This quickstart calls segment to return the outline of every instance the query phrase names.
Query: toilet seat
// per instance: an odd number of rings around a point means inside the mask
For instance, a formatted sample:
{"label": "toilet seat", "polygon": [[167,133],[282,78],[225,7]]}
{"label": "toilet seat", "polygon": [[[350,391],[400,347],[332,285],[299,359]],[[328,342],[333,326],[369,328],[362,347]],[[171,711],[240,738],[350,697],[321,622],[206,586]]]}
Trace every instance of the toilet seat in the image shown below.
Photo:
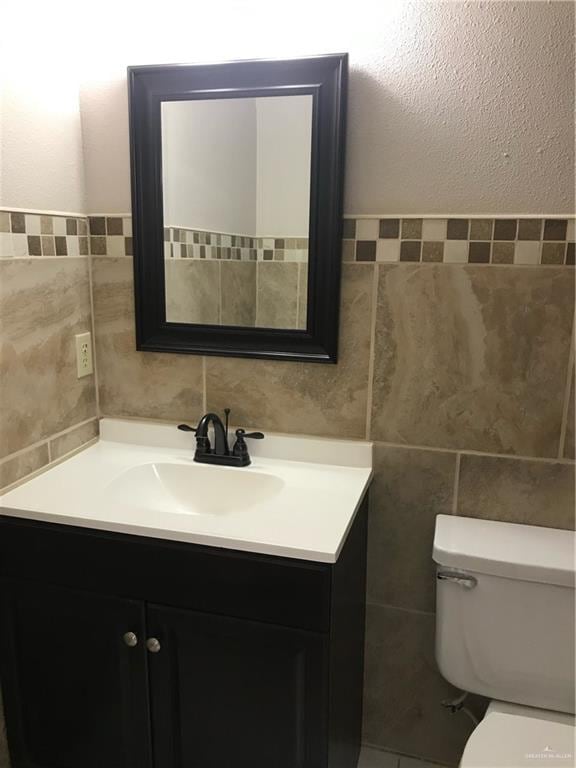
{"label": "toilet seat", "polygon": [[461,759],[460,768],[536,768],[543,766],[558,768],[575,765],[576,718],[572,715],[533,708],[492,700],[484,718],[474,731],[468,741]]}

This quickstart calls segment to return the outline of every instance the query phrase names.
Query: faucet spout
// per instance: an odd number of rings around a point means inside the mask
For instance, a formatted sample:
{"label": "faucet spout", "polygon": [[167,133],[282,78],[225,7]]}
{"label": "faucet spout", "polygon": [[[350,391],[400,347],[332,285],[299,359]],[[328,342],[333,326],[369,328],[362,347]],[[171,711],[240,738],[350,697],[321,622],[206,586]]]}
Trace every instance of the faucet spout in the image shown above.
{"label": "faucet spout", "polygon": [[208,430],[211,423],[214,430],[214,447],[211,453],[220,456],[226,456],[230,454],[226,431],[223,422],[217,414],[213,413],[208,413],[203,416],[198,425],[196,431],[196,436],[198,443],[198,448],[204,447],[209,449]]}

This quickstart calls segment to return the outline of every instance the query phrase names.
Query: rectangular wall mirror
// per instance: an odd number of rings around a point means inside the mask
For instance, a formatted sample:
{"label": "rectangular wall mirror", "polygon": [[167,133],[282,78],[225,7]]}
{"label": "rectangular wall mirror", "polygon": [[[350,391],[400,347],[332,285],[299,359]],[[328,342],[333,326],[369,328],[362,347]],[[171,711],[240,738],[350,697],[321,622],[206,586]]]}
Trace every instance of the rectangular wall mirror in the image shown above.
{"label": "rectangular wall mirror", "polygon": [[336,362],[337,356],[341,218],[347,56],[335,55],[283,61],[245,61],[211,65],[130,67],[129,74],[137,345],[140,350]]}

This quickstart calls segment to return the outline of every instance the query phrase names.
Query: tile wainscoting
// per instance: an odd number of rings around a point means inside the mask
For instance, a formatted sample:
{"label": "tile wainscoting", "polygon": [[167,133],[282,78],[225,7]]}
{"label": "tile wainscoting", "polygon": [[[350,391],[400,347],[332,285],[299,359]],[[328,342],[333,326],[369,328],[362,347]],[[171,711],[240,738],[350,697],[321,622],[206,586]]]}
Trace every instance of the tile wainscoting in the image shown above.
{"label": "tile wainscoting", "polygon": [[[455,766],[472,726],[464,715],[450,716],[439,702],[455,692],[437,673],[434,660],[434,573],[431,558],[434,518],[439,512],[566,528],[574,526],[574,375],[573,371],[574,271],[564,264],[573,232],[572,220],[552,227],[543,219],[507,220],[494,238],[497,218],[446,219],[446,239],[433,240],[427,218],[388,219],[397,223],[398,245],[397,264],[377,260],[380,237],[368,238],[365,221],[376,222],[379,236],[382,217],[354,218],[358,242],[375,242],[375,260],[357,260],[357,239],[345,239],[341,307],[340,359],[338,366],[135,352],[132,265],[128,255],[129,217],[98,217],[101,241],[90,257],[100,415],[193,422],[205,411],[232,406],[234,421],[258,429],[375,440],[375,475],[370,516],[366,682],[364,741],[371,746]],[[87,259],[46,258],[66,275],[80,261],[84,272],[72,302],[69,288],[56,297],[55,271],[41,272],[42,259],[15,259],[23,265],[3,300],[11,302],[2,317],[12,319],[12,345],[3,357],[4,375],[25,382],[3,397],[16,403],[20,421],[9,422],[13,451],[34,450],[47,429],[64,436],[69,425],[53,424],[46,408],[24,409],[17,405],[35,377],[35,349],[67,355],[73,327],[89,310]],[[490,237],[492,268],[483,263],[433,263],[421,258],[408,264],[400,260],[403,230],[415,243],[449,242],[448,221],[467,222],[450,226],[450,235],[460,234],[469,251],[474,236]],[[68,371],[60,389],[32,390],[32,402],[59,403],[56,413],[83,414],[83,398],[68,362],[55,368]],[[540,255],[536,263],[495,264],[493,243],[508,242],[516,249],[521,236],[533,236]],[[563,264],[542,264],[546,243],[564,243]],[[82,423],[94,415],[95,403],[88,397],[90,412],[75,419]],[[350,240],[354,243],[354,260],[349,262]],[[23,424],[28,431],[15,444]],[[29,471],[25,465],[10,476]]]}
{"label": "tile wainscoting", "polygon": [[86,218],[75,216],[0,211],[0,310],[1,326],[0,349],[0,490],[56,461],[98,436],[96,376],[77,379],[74,334],[92,330],[89,251]]}

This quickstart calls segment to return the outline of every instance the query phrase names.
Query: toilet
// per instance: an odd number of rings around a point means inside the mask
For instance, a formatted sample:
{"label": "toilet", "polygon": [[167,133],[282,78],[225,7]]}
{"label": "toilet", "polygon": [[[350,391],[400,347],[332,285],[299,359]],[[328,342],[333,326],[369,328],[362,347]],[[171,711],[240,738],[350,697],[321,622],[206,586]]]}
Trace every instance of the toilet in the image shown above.
{"label": "toilet", "polygon": [[436,565],[436,661],[444,678],[459,689],[490,698],[487,714],[468,739],[459,768],[519,768],[541,766],[576,766],[575,743],[575,555],[576,533],[569,531],[444,515],[436,517],[433,557]]}

